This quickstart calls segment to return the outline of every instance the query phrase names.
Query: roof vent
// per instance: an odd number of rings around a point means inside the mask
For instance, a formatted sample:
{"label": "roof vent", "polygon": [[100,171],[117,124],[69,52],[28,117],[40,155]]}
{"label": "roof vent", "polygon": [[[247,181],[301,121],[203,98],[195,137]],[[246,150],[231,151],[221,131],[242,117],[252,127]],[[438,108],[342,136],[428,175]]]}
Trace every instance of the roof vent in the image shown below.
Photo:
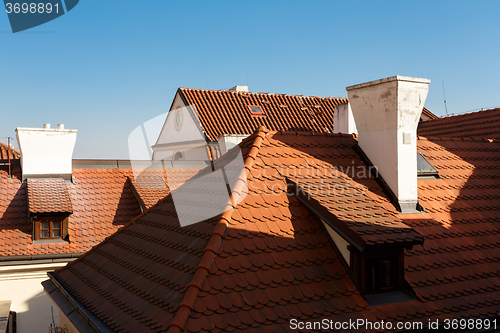
{"label": "roof vent", "polygon": [[43,129],[50,129],[51,126],[50,123],[46,123],[43,125]]}
{"label": "roof vent", "polygon": [[64,129],[64,124],[58,124],[57,127],[57,129],[61,129],[59,130]]}
{"label": "roof vent", "polygon": [[241,85],[237,85],[235,86],[230,89],[231,91],[242,92],[249,92],[248,86]]}

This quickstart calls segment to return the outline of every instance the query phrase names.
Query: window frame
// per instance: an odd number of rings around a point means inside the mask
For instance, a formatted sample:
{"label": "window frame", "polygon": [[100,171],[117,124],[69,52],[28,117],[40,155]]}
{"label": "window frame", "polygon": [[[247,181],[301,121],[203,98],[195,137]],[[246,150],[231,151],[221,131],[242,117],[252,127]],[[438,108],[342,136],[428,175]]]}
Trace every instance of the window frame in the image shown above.
{"label": "window frame", "polygon": [[[363,295],[370,295],[379,294],[404,290],[404,248],[388,248],[384,249],[373,249],[360,252],[351,249],[350,263],[350,267],[353,274],[357,279],[358,288]],[[383,274],[382,269],[382,261],[386,259],[391,260],[392,266],[391,274],[393,281],[392,285],[389,287],[382,287],[383,284],[382,279]],[[368,286],[370,280],[368,277],[370,264],[368,263],[373,260],[378,260],[378,277],[375,288]]]}
{"label": "window frame", "polygon": [[[33,223],[33,240],[37,241],[40,240],[56,240],[60,239],[63,240],[67,239],[68,234],[68,230],[69,216],[66,214],[38,214],[32,217]],[[46,229],[42,229],[42,222],[49,222],[49,237],[42,237],[41,231]],[[60,236],[51,236],[54,230],[53,226],[53,222],[60,222]]]}
{"label": "window frame", "polygon": [[[266,114],[263,109],[262,106],[258,105],[247,105],[247,107],[252,117],[265,117],[266,115]],[[253,108],[258,108],[262,111],[260,112],[256,112],[251,109]]]}

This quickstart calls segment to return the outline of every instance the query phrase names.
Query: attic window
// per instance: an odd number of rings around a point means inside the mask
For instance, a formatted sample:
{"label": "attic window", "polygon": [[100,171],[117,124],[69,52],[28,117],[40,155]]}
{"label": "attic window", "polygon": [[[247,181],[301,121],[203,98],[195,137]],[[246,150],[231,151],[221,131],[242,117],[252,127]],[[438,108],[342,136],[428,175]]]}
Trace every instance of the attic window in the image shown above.
{"label": "attic window", "polygon": [[34,240],[61,239],[66,239],[68,232],[67,233],[68,225],[68,215],[52,214],[41,214],[33,218],[34,228],[34,234],[33,236]]}
{"label": "attic window", "polygon": [[265,116],[265,114],[260,106],[249,105],[248,107],[252,116]]}
{"label": "attic window", "polygon": [[177,151],[174,155],[173,160],[184,160],[184,156],[183,152],[179,151]]}
{"label": "attic window", "polygon": [[418,179],[439,179],[438,170],[426,159],[424,155],[419,152],[417,154],[417,173]]}

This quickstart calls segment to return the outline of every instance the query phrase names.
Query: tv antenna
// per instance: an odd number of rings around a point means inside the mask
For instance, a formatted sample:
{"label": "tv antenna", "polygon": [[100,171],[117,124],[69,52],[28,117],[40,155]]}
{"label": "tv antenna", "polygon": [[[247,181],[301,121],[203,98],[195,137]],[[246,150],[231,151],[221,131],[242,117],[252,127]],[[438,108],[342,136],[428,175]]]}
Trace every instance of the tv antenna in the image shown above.
{"label": "tv antenna", "polygon": [[444,79],[442,82],[443,88],[444,104],[445,108],[446,116],[448,116],[447,107],[445,93]]}

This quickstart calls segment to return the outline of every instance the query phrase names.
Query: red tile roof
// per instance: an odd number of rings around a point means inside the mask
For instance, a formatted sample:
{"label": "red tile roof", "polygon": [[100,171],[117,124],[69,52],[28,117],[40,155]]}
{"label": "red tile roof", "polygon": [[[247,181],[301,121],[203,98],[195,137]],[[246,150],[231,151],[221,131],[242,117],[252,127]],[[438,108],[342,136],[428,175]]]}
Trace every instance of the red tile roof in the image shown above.
{"label": "red tile roof", "polygon": [[20,152],[17,150],[11,147],[10,147],[6,144],[0,142],[0,160],[8,160],[10,154],[10,159],[15,160],[19,160],[20,158]]}
{"label": "red tile roof", "polygon": [[[500,144],[489,140],[420,138],[418,142],[418,148],[439,171],[440,180],[419,180],[419,201],[426,213],[403,215],[403,222],[425,236],[424,246],[416,246],[406,253],[406,279],[416,292],[418,299],[432,306],[427,310],[436,315],[440,312],[457,318],[494,316],[500,311],[500,260],[500,188],[497,183],[500,176]],[[403,302],[400,309],[410,312]]]}
{"label": "red tile roof", "polygon": [[[333,115],[335,106],[347,102],[347,98],[341,98],[293,95],[262,93],[239,92],[228,90],[208,90],[184,88],[179,88],[178,92],[186,105],[195,105],[201,123],[206,135],[210,141],[217,141],[218,136],[224,134],[250,134],[261,125],[273,130],[286,130],[295,129],[308,130],[323,133],[333,133]],[[253,116],[249,110],[249,106],[261,106],[265,116]]]}
{"label": "red tile roof", "polygon": [[[128,169],[73,169],[74,184],[64,184],[72,204],[73,214],[69,216],[69,243],[33,244],[32,237],[32,224],[28,214],[28,193],[33,184],[37,184],[38,180],[29,182],[28,186],[20,181],[20,169],[15,167],[13,179],[9,179],[6,170],[0,170],[0,260],[6,260],[5,256],[86,252],[103,240],[140,213],[139,206],[136,199],[130,189],[128,178],[132,171]],[[30,200],[30,208],[39,207],[34,211],[40,211],[51,206],[52,201],[32,196],[35,200]]]}
{"label": "red tile roof", "polygon": [[148,209],[155,205],[160,200],[170,194],[170,191],[176,189],[181,184],[193,177],[201,169],[193,168],[169,168],[167,173],[165,168],[151,168],[142,170],[143,171],[136,170],[137,175],[131,175],[129,178],[131,182],[133,190],[136,194],[138,200],[143,210]]}
{"label": "red tile roof", "polygon": [[[419,199],[426,213],[399,215],[372,178],[353,176],[346,172],[324,174],[334,166],[362,166],[354,151],[355,139],[344,135],[309,135],[293,133],[267,133],[263,129],[241,143],[248,180],[248,194],[239,205],[212,219],[181,228],[171,196],[162,201],[81,258],[55,273],[55,278],[89,310],[115,332],[151,331],[188,332],[255,331],[284,332],[290,330],[289,318],[304,320],[331,319],[337,321],[361,319],[392,321],[421,321],[427,323],[429,319],[490,317],[500,312],[499,245],[500,222],[498,218],[500,207],[499,177],[500,143],[487,141],[419,139],[418,148],[440,172],[441,180],[419,181]],[[320,184],[326,179],[330,184],[359,185],[354,196],[346,193],[329,196],[310,195],[367,243],[408,241],[413,243],[422,235],[426,241],[406,253],[405,278],[416,293],[416,301],[369,307],[357,290],[319,219],[293,196],[288,195],[287,176],[303,188]],[[232,193],[244,193],[246,189],[236,186]],[[230,158],[226,156],[216,162],[222,166]],[[289,174],[294,166],[298,173]]]}
{"label": "red tile roof", "polygon": [[67,187],[65,181],[62,179],[28,179],[27,183],[28,201],[29,211],[34,214],[39,213],[72,213],[73,209]]}
{"label": "red tile roof", "polygon": [[425,118],[428,118],[424,121],[430,120],[437,119],[440,118],[434,114],[429,110],[427,108],[423,107],[422,114]]}
{"label": "red tile roof", "polygon": [[429,136],[444,137],[466,137],[489,138],[500,138],[500,108],[493,109],[470,113],[446,117],[436,119],[419,123],[418,134],[425,137]]}

